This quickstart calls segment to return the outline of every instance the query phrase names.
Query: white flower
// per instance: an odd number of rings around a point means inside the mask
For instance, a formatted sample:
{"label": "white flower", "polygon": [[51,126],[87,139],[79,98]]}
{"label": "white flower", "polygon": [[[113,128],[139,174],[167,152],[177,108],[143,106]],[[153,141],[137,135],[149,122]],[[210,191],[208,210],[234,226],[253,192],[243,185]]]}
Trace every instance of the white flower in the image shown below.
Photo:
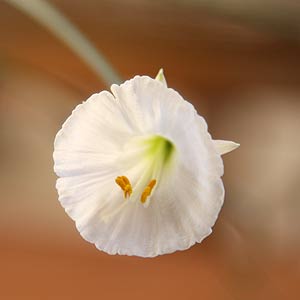
{"label": "white flower", "polygon": [[239,144],[227,141],[214,141],[208,132],[205,120],[199,116],[192,105],[186,101],[175,91],[167,86],[161,71],[155,79],[145,76],[138,76],[120,85],[111,85],[112,94],[106,90],[93,95],[85,102],[77,106],[56,136],[54,156],[56,174],[60,177],[57,181],[59,200],[69,216],[76,222],[76,226],[80,233],[86,240],[95,244],[97,248],[111,254],[121,254],[151,257],[189,248],[196,242],[200,242],[209,235],[223,203],[224,191],[221,177],[223,173],[223,163],[220,155],[235,149]]}

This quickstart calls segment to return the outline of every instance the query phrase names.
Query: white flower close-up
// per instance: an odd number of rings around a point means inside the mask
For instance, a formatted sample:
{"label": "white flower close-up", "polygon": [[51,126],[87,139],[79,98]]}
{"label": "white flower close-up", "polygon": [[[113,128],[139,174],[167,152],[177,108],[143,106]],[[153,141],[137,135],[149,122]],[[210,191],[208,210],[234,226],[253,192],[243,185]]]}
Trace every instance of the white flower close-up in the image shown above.
{"label": "white flower close-up", "polygon": [[59,195],[59,200],[66,212],[75,222],[78,230],[84,239],[95,244],[97,248],[111,254],[134,255],[144,257],[151,257],[189,248],[209,235],[221,209],[224,199],[224,190],[222,181],[223,167],[222,155],[240,146],[232,141],[213,140],[208,132],[205,119],[198,115],[193,105],[183,99],[175,90],[168,88],[162,70],[155,79],[145,76],[137,76],[120,85],[112,84],[111,92],[105,91],[93,95],[86,101],[76,107],[71,115],[65,122],[55,139],[54,152],[55,171],[58,176],[56,187]]}

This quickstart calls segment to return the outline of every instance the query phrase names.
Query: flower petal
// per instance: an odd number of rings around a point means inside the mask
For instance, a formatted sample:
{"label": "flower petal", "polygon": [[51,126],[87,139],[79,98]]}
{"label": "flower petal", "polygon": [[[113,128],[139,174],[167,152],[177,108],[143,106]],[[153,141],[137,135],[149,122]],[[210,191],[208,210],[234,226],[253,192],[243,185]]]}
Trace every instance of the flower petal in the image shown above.
{"label": "flower petal", "polygon": [[234,150],[240,146],[241,145],[232,141],[222,140],[213,140],[213,141],[218,153],[221,155],[225,154]]}
{"label": "flower petal", "polygon": [[[175,132],[174,127],[185,135],[189,128],[191,122],[196,114],[194,107],[190,103],[186,101],[174,90],[163,85],[158,81],[146,76],[136,76],[133,78],[120,85],[113,84],[111,87],[112,92],[124,113],[131,117],[128,117],[134,125],[136,129],[136,134],[160,134],[166,137],[170,135],[176,136],[180,132]],[[181,122],[181,126],[177,126],[177,124],[182,118],[186,122]]]}
{"label": "flower petal", "polygon": [[156,77],[155,76],[155,80],[160,81],[162,84],[163,82],[163,85],[167,87],[167,84],[166,79],[164,75],[163,69],[161,68],[158,73]]}

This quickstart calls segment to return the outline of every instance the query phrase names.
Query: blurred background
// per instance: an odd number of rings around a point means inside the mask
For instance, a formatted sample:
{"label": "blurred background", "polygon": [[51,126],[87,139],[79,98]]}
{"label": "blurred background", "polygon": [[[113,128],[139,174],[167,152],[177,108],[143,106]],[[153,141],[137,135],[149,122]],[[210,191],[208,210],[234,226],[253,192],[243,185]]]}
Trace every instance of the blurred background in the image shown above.
{"label": "blurred background", "polygon": [[197,108],[198,112],[206,118],[214,138],[234,140],[242,145],[238,150],[224,156],[226,197],[224,206],[211,236],[188,250],[151,259],[107,255],[83,240],[57,200],[52,157],[54,136],[74,107],[93,93],[108,88],[90,68],[56,37],[35,21],[3,0],[0,4],[0,184],[1,191],[0,210],[0,283],[0,298],[8,300],[63,299],[227,299],[233,300],[272,299],[300,299],[300,266],[299,261],[300,239],[300,138],[300,2],[291,0],[221,0],[217,1],[193,0],[85,0],[49,0],[88,37],[125,79],[144,74],[154,77],[160,67],[164,68],[169,85],[178,91]]}

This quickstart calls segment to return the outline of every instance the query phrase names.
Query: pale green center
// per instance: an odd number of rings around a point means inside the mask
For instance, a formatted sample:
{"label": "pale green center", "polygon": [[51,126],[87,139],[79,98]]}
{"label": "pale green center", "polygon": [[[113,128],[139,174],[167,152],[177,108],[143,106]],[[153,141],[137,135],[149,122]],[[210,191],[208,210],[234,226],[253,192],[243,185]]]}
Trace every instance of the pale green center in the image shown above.
{"label": "pale green center", "polygon": [[[135,148],[140,149],[140,153],[136,152],[137,154],[133,159],[137,162],[139,171],[136,171],[139,177],[133,176],[129,176],[132,174],[120,174],[115,180],[116,184],[120,186],[123,191],[125,199],[130,198],[134,201],[138,200],[146,206],[148,206],[151,197],[160,184],[162,179],[168,171],[169,174],[176,150],[174,145],[171,141],[164,137],[159,135],[154,135],[136,139],[130,142],[130,146],[126,145],[130,151]],[[132,167],[133,160],[129,160],[125,160],[129,167]],[[125,154],[124,158],[128,158]]]}
{"label": "pale green center", "polygon": [[148,145],[148,149],[146,153],[148,157],[148,158],[153,159],[161,164],[161,167],[165,167],[165,166],[170,164],[171,161],[175,151],[175,147],[173,143],[169,140],[162,136],[157,135],[150,138],[145,141]]}

